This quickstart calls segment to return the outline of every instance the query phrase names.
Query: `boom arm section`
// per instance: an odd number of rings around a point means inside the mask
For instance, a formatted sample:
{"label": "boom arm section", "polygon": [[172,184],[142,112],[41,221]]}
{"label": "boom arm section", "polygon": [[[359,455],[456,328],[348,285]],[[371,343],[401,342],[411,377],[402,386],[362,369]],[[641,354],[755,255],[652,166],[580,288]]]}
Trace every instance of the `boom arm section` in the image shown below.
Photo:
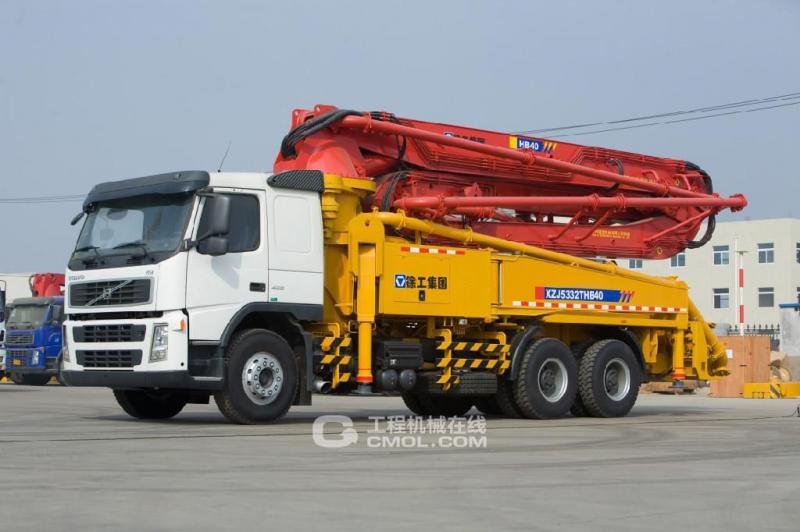
{"label": "boom arm section", "polygon": [[[285,138],[273,169],[277,171],[315,168],[329,174],[375,180],[379,186],[369,205],[385,212],[397,208],[452,227],[469,227],[479,233],[584,257],[597,256],[643,258],[666,258],[686,249],[704,244],[713,232],[715,215],[726,207],[737,211],[747,204],[741,194],[725,198],[714,193],[710,176],[699,167],[689,162],[550,140],[395,117],[387,113],[363,113],[319,105],[312,110],[294,110],[291,133]],[[704,237],[694,241],[704,221],[708,223]]]}

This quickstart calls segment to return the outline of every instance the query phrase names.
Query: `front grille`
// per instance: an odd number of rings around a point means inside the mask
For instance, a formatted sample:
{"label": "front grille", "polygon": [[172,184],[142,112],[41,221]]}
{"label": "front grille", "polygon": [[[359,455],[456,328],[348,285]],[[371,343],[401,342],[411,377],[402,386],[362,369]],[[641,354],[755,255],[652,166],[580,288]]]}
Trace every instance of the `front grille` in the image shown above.
{"label": "front grille", "polygon": [[151,283],[150,279],[137,279],[133,280],[116,280],[78,283],[69,285],[70,305],[76,307],[88,306],[97,307],[140,304],[150,302]]}
{"label": "front grille", "polygon": [[142,355],[142,350],[77,350],[76,355],[77,363],[86,368],[130,368],[141,363]]}
{"label": "front grille", "polygon": [[146,328],[145,325],[118,324],[114,325],[88,325],[80,327],[77,326],[72,329],[74,341],[78,343],[121,342],[140,342],[144,340]]}
{"label": "front grille", "polygon": [[28,345],[33,344],[34,338],[33,334],[29,334],[11,335],[7,333],[6,341],[5,341],[7,345]]}
{"label": "front grille", "polygon": [[69,317],[71,321],[89,321],[112,320],[118,321],[121,320],[130,320],[161,318],[164,312],[158,311],[124,311],[122,312],[110,312],[88,313],[71,313]]}
{"label": "front grille", "polygon": [[[6,365],[7,369],[12,367],[15,365],[29,366],[30,362],[30,350],[17,350],[7,349],[6,354]],[[14,364],[15,359],[16,360],[20,361],[16,364]]]}

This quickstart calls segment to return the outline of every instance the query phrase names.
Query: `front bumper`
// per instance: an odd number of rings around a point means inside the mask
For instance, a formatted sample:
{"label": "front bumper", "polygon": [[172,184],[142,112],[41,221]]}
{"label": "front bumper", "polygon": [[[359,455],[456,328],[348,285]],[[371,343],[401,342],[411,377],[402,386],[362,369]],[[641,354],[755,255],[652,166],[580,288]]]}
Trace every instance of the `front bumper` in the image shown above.
{"label": "front bumper", "polygon": [[5,373],[12,373],[20,375],[44,375],[57,376],[57,370],[52,368],[30,367],[25,367],[15,366],[7,369]]}
{"label": "front bumper", "polygon": [[166,389],[199,390],[206,390],[213,391],[222,389],[222,379],[194,377],[186,371],[162,371],[142,372],[110,370],[106,371],[100,370],[84,370],[82,371],[62,371],[62,378],[68,386],[83,386],[106,387],[117,389],[161,388]]}
{"label": "front bumper", "polygon": [[[108,370],[112,373],[123,372],[143,372],[152,373],[185,372],[188,368],[188,331],[185,314],[181,311],[166,311],[162,316],[149,318],[102,320],[67,320],[64,325],[68,356],[64,357],[63,372],[78,372],[82,371],[101,372]],[[166,360],[150,361],[154,328],[158,324],[166,324],[168,332],[168,351]],[[84,333],[80,335],[75,334],[78,329],[85,331],[91,326],[95,331],[109,327],[124,327],[129,326],[143,328],[145,333],[140,338],[133,335],[98,335],[96,331],[93,336]],[[76,337],[85,340],[77,342]],[[113,360],[116,355],[120,360]]]}
{"label": "front bumper", "polygon": [[58,357],[47,357],[44,352],[36,348],[15,346],[13,349],[5,348],[0,355],[2,357],[3,365],[2,369],[7,373],[26,374],[42,374],[57,375]]}

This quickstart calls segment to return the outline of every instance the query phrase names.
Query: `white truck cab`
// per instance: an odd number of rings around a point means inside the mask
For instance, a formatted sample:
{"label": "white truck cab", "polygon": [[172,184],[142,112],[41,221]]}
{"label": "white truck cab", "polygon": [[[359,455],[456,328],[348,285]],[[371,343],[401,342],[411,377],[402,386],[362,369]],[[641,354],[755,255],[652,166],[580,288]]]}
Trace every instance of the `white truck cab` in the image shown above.
{"label": "white truck cab", "polygon": [[[64,378],[71,385],[112,387],[123,409],[139,417],[148,417],[148,405],[170,390],[185,390],[178,402],[207,402],[210,394],[224,389],[224,351],[238,327],[255,316],[269,319],[298,356],[299,366],[311,363],[311,341],[299,323],[321,319],[323,298],[323,238],[320,199],[323,178],[320,172],[292,172],[284,174],[185,171],[95,185],[83,204],[84,224],[67,269]],[[296,404],[309,404],[312,372],[300,367],[300,375],[309,375],[290,400]],[[258,395],[265,391],[263,383],[252,383],[252,392]]]}

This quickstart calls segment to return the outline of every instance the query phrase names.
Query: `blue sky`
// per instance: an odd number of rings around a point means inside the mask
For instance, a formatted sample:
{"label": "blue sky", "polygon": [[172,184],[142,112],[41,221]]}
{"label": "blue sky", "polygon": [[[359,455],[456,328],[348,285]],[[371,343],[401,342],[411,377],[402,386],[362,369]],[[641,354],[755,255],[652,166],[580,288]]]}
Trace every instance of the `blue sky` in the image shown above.
{"label": "blue sky", "polygon": [[[628,117],[800,91],[800,3],[791,1],[608,1],[604,2],[380,1],[295,2],[201,1],[0,1],[0,160],[3,164],[0,197],[82,194],[97,182],[175,170],[216,168],[229,140],[232,144],[225,167],[231,170],[269,170],[294,108],[326,103],[363,110],[386,109],[402,116],[512,131]],[[577,137],[568,140],[690,160],[710,171],[719,192],[747,194],[751,205],[736,217],[758,218],[800,216],[796,147],[800,132],[800,105],[770,111]],[[68,225],[80,202],[33,205],[0,205],[4,227],[0,271],[63,271],[78,231]]]}

